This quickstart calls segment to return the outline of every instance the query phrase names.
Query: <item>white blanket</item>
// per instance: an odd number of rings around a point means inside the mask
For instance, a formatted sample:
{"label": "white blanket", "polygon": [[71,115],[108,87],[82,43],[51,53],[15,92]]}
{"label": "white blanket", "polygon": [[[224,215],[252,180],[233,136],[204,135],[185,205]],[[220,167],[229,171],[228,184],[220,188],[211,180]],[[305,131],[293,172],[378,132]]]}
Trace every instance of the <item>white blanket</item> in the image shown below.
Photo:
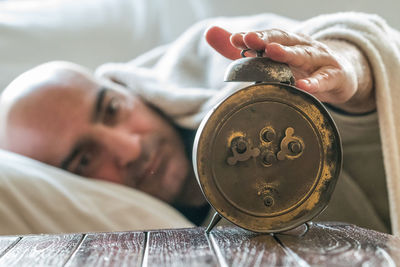
{"label": "white blanket", "polygon": [[306,33],[317,39],[331,38],[347,40],[358,46],[366,55],[373,70],[378,112],[382,142],[390,206],[392,233],[400,235],[400,149],[397,137],[400,137],[400,105],[396,105],[396,100],[400,100],[400,34],[389,27],[384,20],[377,16],[358,13],[340,13],[320,16],[299,24],[293,21],[269,14],[262,14],[257,16],[232,18],[220,18],[203,21],[193,26],[174,42],[169,45],[157,48],[130,62],[122,64],[115,64],[111,63],[100,66],[96,72],[98,76],[115,80],[124,84],[146,100],[167,114],[178,124],[185,127],[195,129],[208,111],[221,100],[239,88],[243,88],[244,83],[223,83],[223,74],[229,62],[210,48],[204,40],[203,35],[205,30],[211,25],[218,25],[234,32],[256,29],[260,30],[275,27]]}

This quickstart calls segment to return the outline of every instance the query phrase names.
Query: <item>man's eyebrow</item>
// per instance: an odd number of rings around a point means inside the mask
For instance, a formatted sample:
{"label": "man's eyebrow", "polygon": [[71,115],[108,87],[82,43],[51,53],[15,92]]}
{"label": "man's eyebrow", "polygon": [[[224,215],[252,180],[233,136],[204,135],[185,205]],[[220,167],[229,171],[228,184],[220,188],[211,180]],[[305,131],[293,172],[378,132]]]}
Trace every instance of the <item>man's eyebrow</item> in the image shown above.
{"label": "man's eyebrow", "polygon": [[60,167],[60,168],[68,171],[69,166],[75,158],[75,157],[79,155],[82,149],[82,145],[81,144],[77,144],[65,159],[61,162]]}
{"label": "man's eyebrow", "polygon": [[92,122],[97,122],[100,118],[104,98],[108,90],[104,87],[102,87],[98,90],[100,91],[97,93],[95,102],[91,119]]}

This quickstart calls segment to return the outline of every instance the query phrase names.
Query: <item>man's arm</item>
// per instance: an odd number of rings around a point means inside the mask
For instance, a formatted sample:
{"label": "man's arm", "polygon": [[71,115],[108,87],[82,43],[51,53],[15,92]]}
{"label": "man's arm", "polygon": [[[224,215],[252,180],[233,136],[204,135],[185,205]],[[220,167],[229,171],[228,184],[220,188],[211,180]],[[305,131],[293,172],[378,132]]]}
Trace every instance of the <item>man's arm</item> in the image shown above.
{"label": "man's arm", "polygon": [[321,101],[331,104],[349,113],[363,113],[375,110],[375,100],[373,88],[373,81],[369,64],[365,56],[355,45],[343,40],[330,40],[317,41],[308,36],[284,31],[277,29],[273,29],[262,31],[232,34],[219,27],[212,27],[206,33],[206,39],[213,48],[227,58],[234,59],[239,58],[241,49],[251,49],[255,51],[263,51],[264,55],[276,61],[287,63],[291,68],[296,80],[297,87],[314,95]]}

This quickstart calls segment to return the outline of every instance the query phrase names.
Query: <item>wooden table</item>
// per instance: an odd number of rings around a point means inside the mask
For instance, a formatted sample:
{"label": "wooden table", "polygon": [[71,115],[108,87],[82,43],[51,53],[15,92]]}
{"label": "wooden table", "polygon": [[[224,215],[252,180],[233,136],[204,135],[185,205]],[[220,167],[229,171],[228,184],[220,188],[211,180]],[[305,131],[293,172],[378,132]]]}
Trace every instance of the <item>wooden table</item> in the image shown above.
{"label": "wooden table", "polygon": [[368,230],[351,225],[310,223],[307,233],[281,234],[277,235],[257,234],[234,227],[215,227],[209,235],[205,235],[204,228],[195,228],[138,232],[92,233],[80,234],[5,236],[0,237],[0,266],[322,266],[393,266],[400,265],[400,239],[393,236]]}

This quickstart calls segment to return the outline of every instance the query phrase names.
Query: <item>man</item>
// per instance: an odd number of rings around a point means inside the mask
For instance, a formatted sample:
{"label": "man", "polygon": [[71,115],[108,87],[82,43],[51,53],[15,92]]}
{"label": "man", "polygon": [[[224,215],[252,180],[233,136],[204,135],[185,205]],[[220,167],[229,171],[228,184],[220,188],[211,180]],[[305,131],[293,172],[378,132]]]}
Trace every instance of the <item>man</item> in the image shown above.
{"label": "man", "polygon": [[105,180],[133,187],[156,197],[170,204],[200,205],[205,203],[195,179],[181,139],[171,123],[139,98],[118,85],[100,83],[85,69],[75,64],[63,62],[52,62],[40,66],[23,74],[8,86],[2,97],[2,114],[6,118],[2,130],[2,147],[6,149],[83,176]]}
{"label": "man", "polygon": [[[141,98],[125,90],[123,86],[130,87],[129,83],[117,77],[112,79],[113,83],[98,80],[85,70],[71,63],[51,62],[37,67],[21,75],[7,87],[1,98],[1,147],[84,176],[119,183],[139,189],[177,207],[188,214],[192,207],[199,209],[194,212],[193,222],[200,223],[207,212],[208,208],[196,182],[186,150],[191,150],[190,143],[193,132],[189,132],[172,125],[171,121],[149,103],[145,103]],[[320,100],[347,114],[367,114],[375,110],[373,79],[368,61],[363,53],[354,44],[338,39],[326,39],[318,41],[308,36],[281,30],[271,29],[263,31],[232,34],[222,28],[212,27],[206,33],[207,42],[224,56],[232,59],[239,58],[241,49],[251,49],[255,51],[263,51],[264,55],[274,60],[287,63],[295,75],[297,87],[314,95]],[[381,192],[379,202],[387,206],[387,192]],[[387,211],[381,219],[387,223],[389,215]],[[380,230],[387,231],[382,225],[372,225]],[[190,144],[184,144],[183,139],[188,139]]]}

